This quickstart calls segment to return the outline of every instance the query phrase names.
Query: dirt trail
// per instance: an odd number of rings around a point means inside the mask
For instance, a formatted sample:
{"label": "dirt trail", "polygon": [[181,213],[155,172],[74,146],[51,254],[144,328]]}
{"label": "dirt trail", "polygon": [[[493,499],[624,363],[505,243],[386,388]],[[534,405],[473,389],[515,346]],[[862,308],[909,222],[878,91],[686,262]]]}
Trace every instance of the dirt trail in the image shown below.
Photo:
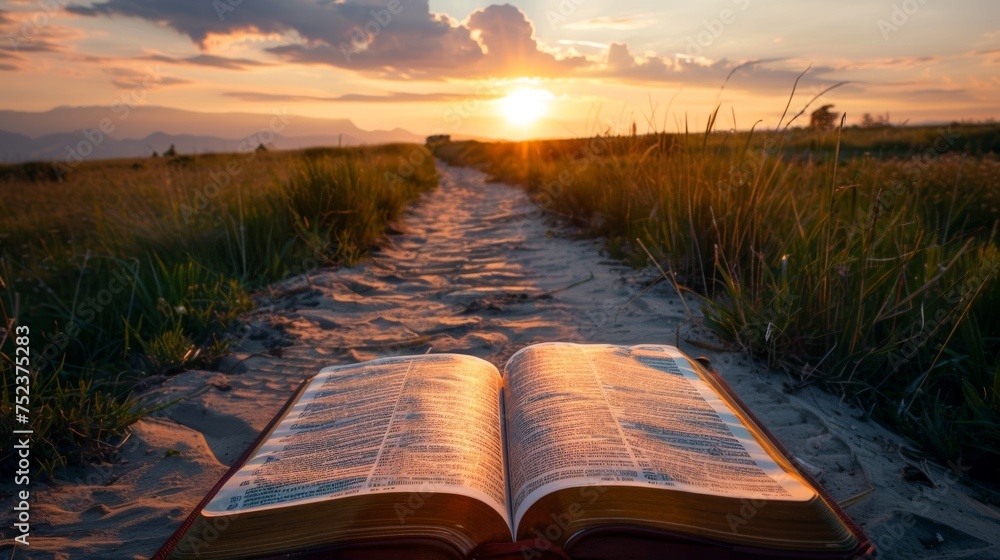
{"label": "dirt trail", "polygon": [[[283,316],[298,345],[288,351],[297,359],[326,365],[331,360],[360,360],[395,352],[420,353],[427,351],[472,353],[500,364],[512,353],[528,343],[557,340],[580,341],[600,338],[607,342],[633,342],[639,331],[646,342],[667,342],[685,315],[679,303],[668,297],[643,298],[626,308],[612,325],[613,315],[651,278],[603,260],[596,241],[575,240],[553,234],[539,212],[518,189],[485,183],[481,174],[467,169],[442,167],[441,188],[427,197],[405,220],[405,234],[395,236],[366,266],[319,274],[310,279],[315,289],[297,298],[294,313],[289,308]],[[661,296],[670,288],[665,285],[652,292]]]}
{"label": "dirt trail", "polygon": [[[689,322],[683,306],[667,283],[660,283],[623,309],[658,273],[628,269],[602,258],[599,242],[567,238],[565,231],[545,220],[520,189],[487,183],[482,173],[441,165],[441,188],[425,196],[403,220],[402,229],[368,262],[353,269],[321,270],[274,285],[249,315],[234,354],[219,365],[220,372],[191,371],[170,379],[145,394],[150,403],[185,397],[184,401],[138,423],[120,455],[124,462],[69,472],[64,480],[39,489],[31,554],[16,553],[15,558],[144,558],[153,553],[264,426],[300,381],[326,366],[398,354],[456,352],[480,356],[500,366],[513,352],[533,342],[556,341],[675,344],[694,356],[706,354],[747,403],[795,455],[816,469],[823,483],[838,501],[857,499],[847,510],[881,546],[883,558],[1000,558],[1000,513],[973,498],[977,491],[961,483],[944,468],[920,462],[905,453],[906,442],[873,423],[859,420],[860,412],[809,386],[792,395],[782,391],[783,376],[761,371],[738,354],[709,352],[686,341],[712,338]],[[934,485],[903,481],[903,468],[924,467]]]}

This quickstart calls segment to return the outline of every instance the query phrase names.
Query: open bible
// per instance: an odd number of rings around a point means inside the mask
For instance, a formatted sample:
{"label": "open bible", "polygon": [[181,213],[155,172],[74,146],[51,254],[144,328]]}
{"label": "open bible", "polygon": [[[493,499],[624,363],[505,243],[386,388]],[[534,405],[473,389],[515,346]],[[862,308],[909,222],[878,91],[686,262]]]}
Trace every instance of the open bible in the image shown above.
{"label": "open bible", "polygon": [[325,369],[303,385],[257,441],[154,558],[338,557],[475,558],[654,558],[703,554],[708,547],[713,558],[751,555],[826,558],[847,558],[872,552],[867,538],[767,432],[718,376],[671,346],[625,346],[546,343],[521,349],[505,364],[503,373],[483,359],[451,354],[396,357]]}

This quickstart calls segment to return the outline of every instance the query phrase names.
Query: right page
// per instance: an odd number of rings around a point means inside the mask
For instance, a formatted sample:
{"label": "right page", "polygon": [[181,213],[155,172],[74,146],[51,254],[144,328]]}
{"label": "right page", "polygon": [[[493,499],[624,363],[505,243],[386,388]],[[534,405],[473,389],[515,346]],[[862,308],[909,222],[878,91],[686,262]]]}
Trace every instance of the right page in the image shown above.
{"label": "right page", "polygon": [[511,501],[515,533],[525,512],[542,497],[565,488],[623,486],[670,489],[689,493],[745,499],[809,501],[817,494],[795,476],[782,469],[758,443],[725,402],[696,373],[687,358],[671,346],[644,345],[632,347],[549,343],[524,348],[509,360],[504,377]]}

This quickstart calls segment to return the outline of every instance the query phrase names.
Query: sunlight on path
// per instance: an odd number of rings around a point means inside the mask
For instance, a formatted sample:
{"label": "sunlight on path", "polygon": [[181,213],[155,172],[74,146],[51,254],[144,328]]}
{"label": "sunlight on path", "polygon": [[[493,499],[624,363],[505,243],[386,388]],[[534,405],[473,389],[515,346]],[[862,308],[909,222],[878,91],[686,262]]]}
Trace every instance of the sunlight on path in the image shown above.
{"label": "sunlight on path", "polygon": [[[315,364],[314,369],[337,363],[397,354],[454,352],[478,355],[499,364],[524,345],[547,341],[582,341],[620,343],[673,343],[676,327],[686,316],[666,284],[655,287],[615,317],[621,307],[656,277],[650,273],[638,273],[602,259],[598,241],[568,239],[532,205],[522,190],[501,184],[488,183],[480,172],[440,165],[441,187],[424,198],[403,221],[404,234],[391,237],[388,246],[377,252],[371,261],[353,269],[326,271],[313,275],[305,291],[267,311],[293,335],[293,345],[282,356]],[[286,289],[302,289],[306,282],[300,278],[286,285]]]}

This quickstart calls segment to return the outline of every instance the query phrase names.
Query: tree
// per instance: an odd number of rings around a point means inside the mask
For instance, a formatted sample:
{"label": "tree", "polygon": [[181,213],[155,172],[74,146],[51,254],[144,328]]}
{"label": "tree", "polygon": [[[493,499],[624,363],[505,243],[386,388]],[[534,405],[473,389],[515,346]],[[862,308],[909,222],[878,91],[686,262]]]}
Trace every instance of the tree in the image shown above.
{"label": "tree", "polygon": [[862,118],[861,127],[868,128],[878,128],[891,126],[889,112],[885,113],[887,114],[874,116],[870,113],[864,113]]}
{"label": "tree", "polygon": [[817,109],[811,113],[810,122],[810,128],[816,130],[829,130],[834,127],[839,114],[831,111],[834,105],[828,104]]}

